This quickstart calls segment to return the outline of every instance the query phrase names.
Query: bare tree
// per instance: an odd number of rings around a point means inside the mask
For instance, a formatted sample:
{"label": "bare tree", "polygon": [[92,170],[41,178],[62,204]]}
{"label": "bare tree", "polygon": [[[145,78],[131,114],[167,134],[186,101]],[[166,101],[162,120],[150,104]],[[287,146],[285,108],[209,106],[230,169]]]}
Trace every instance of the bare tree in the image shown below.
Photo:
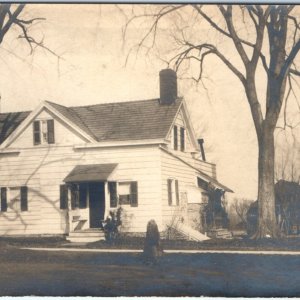
{"label": "bare tree", "polygon": [[247,213],[250,207],[251,201],[241,198],[242,199],[235,198],[231,206],[234,213],[238,218],[239,222],[242,222],[245,226],[247,223]]}
{"label": "bare tree", "polygon": [[276,154],[275,163],[275,179],[277,183],[280,180],[290,181],[291,182],[300,183],[300,172],[299,168],[300,164],[300,151],[299,153],[300,142],[298,137],[300,132],[299,128],[292,128],[289,132],[286,131],[282,131],[277,134],[276,145],[277,150]]}
{"label": "bare tree", "polygon": [[16,4],[4,3],[0,5],[0,46],[8,32],[12,31],[12,29],[16,29],[18,33],[18,38],[26,41],[30,48],[30,53],[32,54],[35,48],[39,47],[43,48],[52,54],[59,58],[57,54],[45,45],[43,39],[37,41],[30,33],[30,29],[33,24],[39,21],[45,20],[44,18],[38,17],[30,18],[25,16],[25,4]]}
{"label": "bare tree", "polygon": [[[163,22],[167,17],[178,21],[176,29],[172,33],[177,46],[175,56],[168,58],[168,63],[177,70],[188,63],[196,62],[199,70],[199,76],[195,80],[199,81],[203,78],[204,63],[208,57],[215,56],[234,74],[243,87],[250,109],[258,143],[258,207],[259,215],[258,228],[254,238],[279,237],[280,233],[276,222],[275,211],[274,176],[274,161],[275,153],[274,132],[283,104],[290,95],[292,90],[294,77],[300,74],[296,68],[295,59],[300,49],[299,30],[299,16],[293,13],[295,5],[217,5],[213,7],[208,5],[192,4],[194,5],[173,5],[149,6],[142,12],[132,14],[127,20],[124,32],[125,39],[129,27],[142,19],[150,20],[150,25],[136,46],[135,50],[140,51],[146,48],[147,52],[157,46],[158,35],[162,32],[159,27]],[[238,61],[224,52],[223,48],[217,42],[212,41],[208,35],[204,38],[199,35],[199,29],[203,27],[203,21],[223,39],[228,39],[232,44]],[[265,95],[260,95],[257,86],[258,75],[263,72],[265,76]],[[191,18],[195,19],[193,26],[185,26]],[[193,31],[187,34],[188,29]]]}

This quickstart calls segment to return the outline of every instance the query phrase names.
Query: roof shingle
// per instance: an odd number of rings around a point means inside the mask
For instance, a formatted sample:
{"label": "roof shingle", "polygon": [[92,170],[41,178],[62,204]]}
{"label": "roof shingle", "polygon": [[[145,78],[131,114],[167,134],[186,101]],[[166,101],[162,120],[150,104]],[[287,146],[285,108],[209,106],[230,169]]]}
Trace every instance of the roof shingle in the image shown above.
{"label": "roof shingle", "polygon": [[20,125],[30,113],[31,112],[12,112],[10,113],[1,113],[0,116],[0,144]]}
{"label": "roof shingle", "polygon": [[[172,123],[182,102],[182,99],[177,99],[174,104],[168,105],[161,105],[158,98],[151,100],[146,100],[112,103],[108,103],[84,106],[76,107],[67,107],[51,102],[46,101],[50,105],[65,117],[95,139],[100,142],[135,140],[146,139],[158,139],[165,138]],[[30,112],[22,112],[16,113],[0,114],[0,144],[17,128]]]}

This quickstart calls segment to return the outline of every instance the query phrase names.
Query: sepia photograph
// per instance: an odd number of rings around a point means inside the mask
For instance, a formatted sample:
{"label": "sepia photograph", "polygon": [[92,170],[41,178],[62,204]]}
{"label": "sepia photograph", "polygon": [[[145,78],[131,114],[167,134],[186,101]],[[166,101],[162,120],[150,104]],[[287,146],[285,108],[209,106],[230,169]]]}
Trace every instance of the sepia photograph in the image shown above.
{"label": "sepia photograph", "polygon": [[42,296],[151,297],[300,297],[300,4],[222,3],[209,4],[201,2],[153,3],[0,3],[0,202],[0,296]]}

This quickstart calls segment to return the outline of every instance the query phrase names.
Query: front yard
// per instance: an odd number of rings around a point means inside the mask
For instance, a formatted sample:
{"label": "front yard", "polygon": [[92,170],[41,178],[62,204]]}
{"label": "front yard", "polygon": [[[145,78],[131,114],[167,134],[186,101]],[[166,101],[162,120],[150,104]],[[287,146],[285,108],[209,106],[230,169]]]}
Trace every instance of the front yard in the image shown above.
{"label": "front yard", "polygon": [[[245,250],[288,251],[300,251],[300,236],[289,238],[287,238],[276,240],[267,239],[258,241],[245,238],[241,239],[224,240],[220,239],[213,239],[201,242],[197,242],[180,240],[161,240],[164,249],[205,250]],[[10,237],[0,237],[0,245],[7,246],[7,245],[23,247],[69,247],[98,249],[143,249],[144,242],[144,238],[124,237],[120,238],[119,240],[112,244],[105,241],[101,241],[87,244],[82,244],[70,243],[62,237],[35,237],[37,238],[27,237],[18,238]]]}
{"label": "front yard", "polygon": [[[54,251],[40,251],[24,250],[16,245],[2,243],[0,250],[0,296],[44,295],[51,296],[187,296],[271,296],[300,296],[300,268],[299,270],[300,256],[229,254],[164,254],[157,265],[151,266],[144,264],[139,253],[97,253]],[[52,244],[54,246],[57,241],[48,241],[48,245]]]}
{"label": "front yard", "polygon": [[[144,240],[140,238],[132,238],[122,239],[114,245],[110,245],[104,241],[83,245],[76,245],[68,243],[63,238],[55,237],[51,238],[0,238],[0,295],[5,296],[19,295],[80,296],[131,296],[135,295],[144,296],[200,296],[300,296],[300,256],[231,254],[164,254],[157,265],[149,266],[144,264],[139,253],[99,253],[52,251],[36,251],[20,249],[26,247],[41,247],[60,248],[64,247],[89,248],[105,248],[142,249]],[[300,250],[300,238],[294,238],[277,241],[229,240],[210,240],[203,243],[162,240],[164,249],[259,250]]]}

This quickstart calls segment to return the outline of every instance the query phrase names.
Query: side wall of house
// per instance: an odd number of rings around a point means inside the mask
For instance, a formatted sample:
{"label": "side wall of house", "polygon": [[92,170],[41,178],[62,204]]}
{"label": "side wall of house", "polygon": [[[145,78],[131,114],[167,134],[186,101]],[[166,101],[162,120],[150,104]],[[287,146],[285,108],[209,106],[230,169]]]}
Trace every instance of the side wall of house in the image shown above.
{"label": "side wall of house", "polygon": [[[191,197],[195,197],[200,199],[193,199],[194,202],[201,202],[201,193],[199,188],[196,196],[194,192],[197,188],[197,172],[192,168],[188,166],[179,160],[167,153],[163,150],[161,150],[161,161],[162,169],[161,167],[162,179],[162,211],[163,225],[164,229],[178,221],[183,222],[189,225],[188,207],[188,203]],[[179,205],[169,205],[168,196],[168,179],[178,180],[179,196]],[[191,193],[193,190],[193,196]]]}

